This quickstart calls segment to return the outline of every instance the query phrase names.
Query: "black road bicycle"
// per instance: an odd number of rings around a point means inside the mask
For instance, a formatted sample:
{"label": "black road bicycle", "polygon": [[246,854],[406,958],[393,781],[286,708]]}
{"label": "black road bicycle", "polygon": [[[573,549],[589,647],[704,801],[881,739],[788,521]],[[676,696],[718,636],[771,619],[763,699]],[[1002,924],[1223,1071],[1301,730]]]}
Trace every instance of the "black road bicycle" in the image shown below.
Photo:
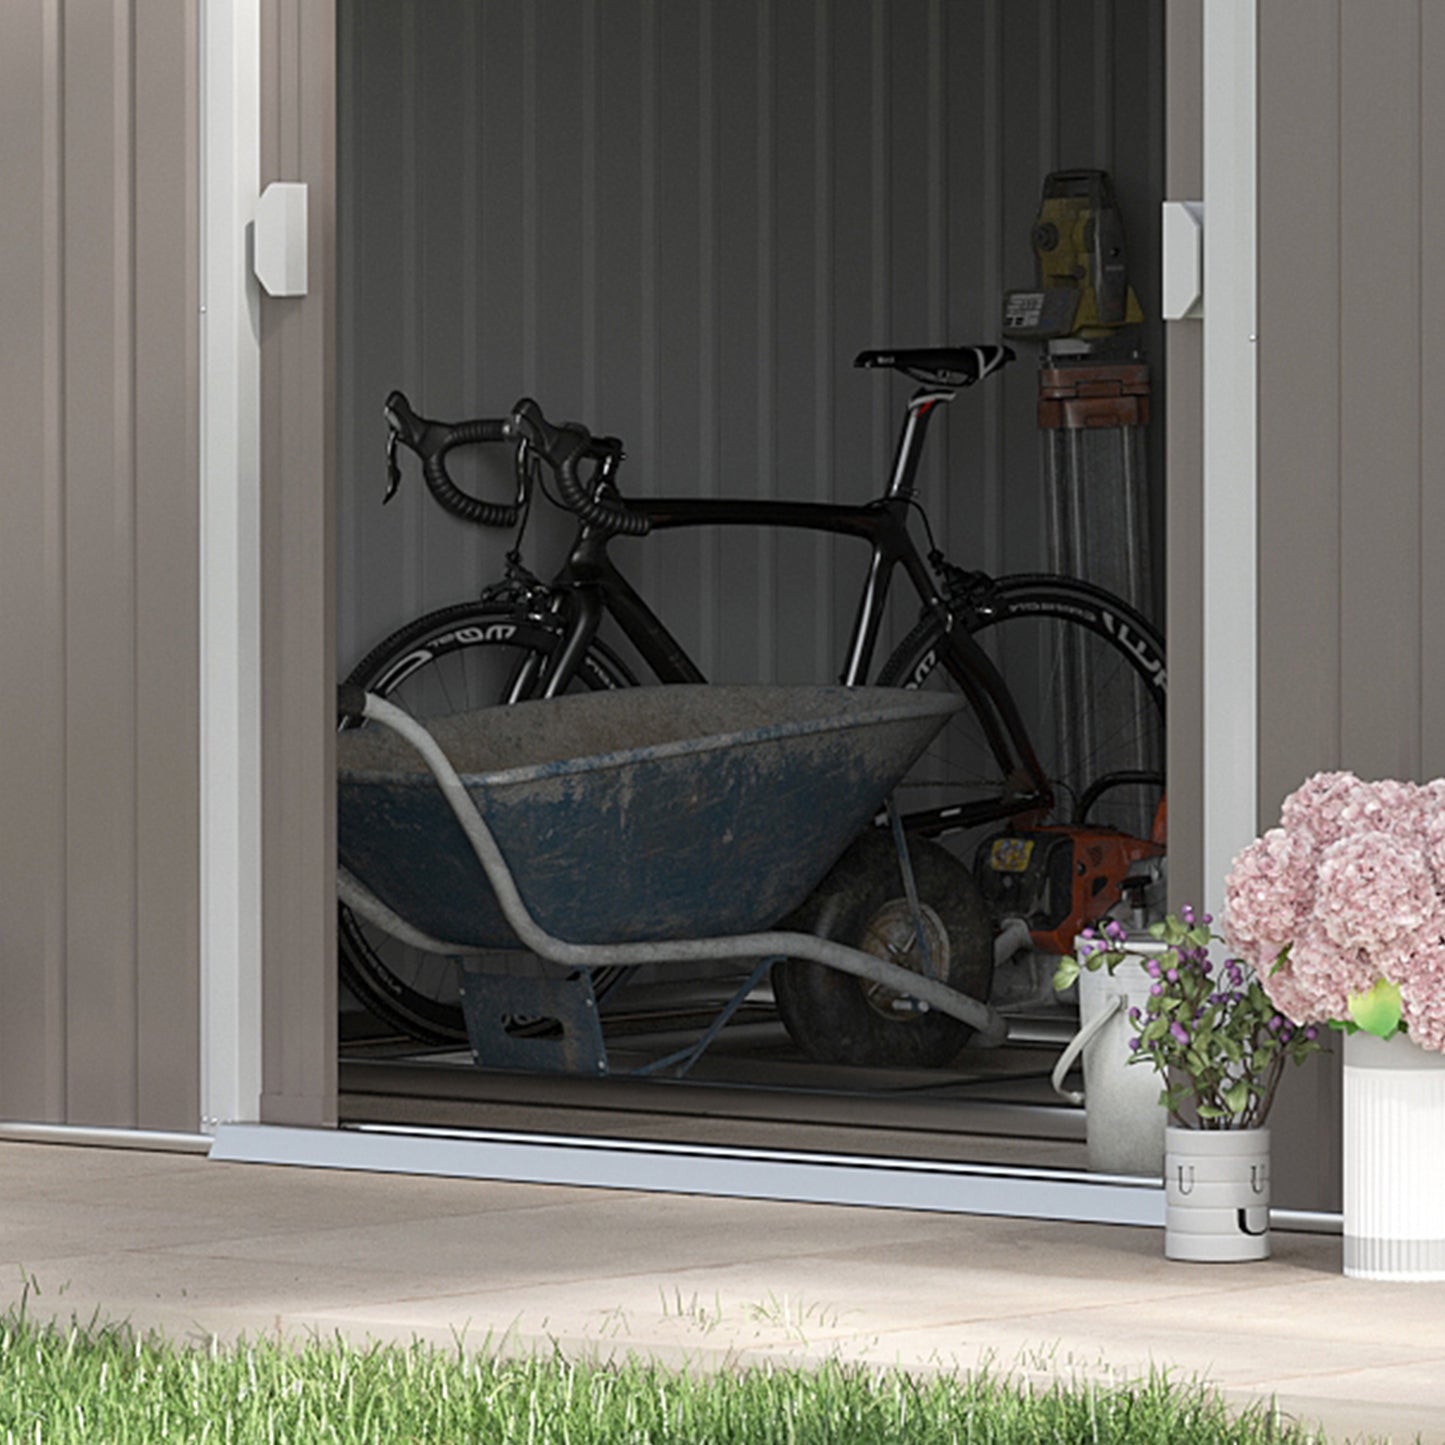
{"label": "black road bicycle", "polygon": [[[937,547],[914,485],[929,423],[937,408],[1014,358],[1005,346],[862,352],[855,366],[897,370],[921,384],[906,403],[890,476],[881,496],[858,505],[762,500],[625,497],[616,488],[622,444],[574,425],[553,426],[532,401],[522,401],[509,418],[448,424],[419,418],[399,392],[387,399],[389,500],[399,483],[398,446],[416,452],[433,498],[454,516],[483,526],[518,527],[525,521],[542,461],[579,524],[566,563],[550,580],[529,572],[514,545],[504,578],[471,600],[419,617],[378,644],[347,679],[394,700],[420,718],[584,689],[637,686],[637,675],[598,631],[610,615],[658,683],[704,682],[701,671],[608,555],[611,538],[674,528],[735,525],[792,528],[857,537],[870,551],[839,682],[957,689],[968,702],[903,784],[903,820],[911,836],[930,947],[922,954],[936,975],[977,996],[988,996],[992,968],[991,927],[969,868],[931,838],[954,832],[970,844],[1002,824],[1085,823],[1149,838],[1163,790],[1165,655],[1158,630],[1122,599],[1082,580],[1042,573],[995,577],[953,565]],[[773,975],[778,1007],[795,1038],[814,1056],[861,1062],[941,1062],[967,1040],[953,1020],[911,1014],[909,1001],[792,961]],[[384,1022],[423,1042],[448,1044],[466,1039],[453,963],[398,945],[341,907],[341,975],[361,1001]],[[793,922],[852,942],[864,937],[896,958],[917,956],[913,911],[900,898],[890,848],[866,837],[819,891],[821,915]],[[445,465],[450,450],[482,441],[514,445],[518,490],[509,503],[484,502],[457,489]],[[873,665],[891,582],[900,567],[919,602],[918,620],[874,675]],[[910,514],[919,517],[930,544],[922,554],[909,531]],[[598,977],[599,994],[617,978]]]}

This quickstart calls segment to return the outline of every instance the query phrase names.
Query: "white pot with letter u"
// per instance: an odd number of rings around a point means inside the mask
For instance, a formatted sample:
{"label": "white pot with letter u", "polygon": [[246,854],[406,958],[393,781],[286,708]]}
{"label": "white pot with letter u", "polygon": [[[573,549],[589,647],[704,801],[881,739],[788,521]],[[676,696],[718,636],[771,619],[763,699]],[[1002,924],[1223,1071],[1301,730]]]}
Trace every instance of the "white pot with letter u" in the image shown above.
{"label": "white pot with letter u", "polygon": [[1229,1130],[1188,1129],[1170,1125],[1166,1130],[1165,1159],[1166,1212],[1165,1256],[1172,1259],[1205,1262],[1258,1260],[1269,1257],[1270,1133],[1268,1128]]}

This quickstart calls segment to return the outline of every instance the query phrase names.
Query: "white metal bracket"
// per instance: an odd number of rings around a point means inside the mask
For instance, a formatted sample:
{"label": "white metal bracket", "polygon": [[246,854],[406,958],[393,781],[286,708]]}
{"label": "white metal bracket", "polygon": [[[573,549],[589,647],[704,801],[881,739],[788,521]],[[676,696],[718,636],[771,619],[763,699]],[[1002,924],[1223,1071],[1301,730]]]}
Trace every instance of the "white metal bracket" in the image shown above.
{"label": "white metal bracket", "polygon": [[1164,201],[1162,209],[1162,313],[1165,320],[1197,319],[1203,316],[1203,203],[1195,201]]}
{"label": "white metal bracket", "polygon": [[308,241],[307,218],[308,187],[304,183],[274,182],[267,185],[258,200],[255,212],[253,270],[263,289],[272,297],[296,297],[306,295],[308,290],[307,245]]}

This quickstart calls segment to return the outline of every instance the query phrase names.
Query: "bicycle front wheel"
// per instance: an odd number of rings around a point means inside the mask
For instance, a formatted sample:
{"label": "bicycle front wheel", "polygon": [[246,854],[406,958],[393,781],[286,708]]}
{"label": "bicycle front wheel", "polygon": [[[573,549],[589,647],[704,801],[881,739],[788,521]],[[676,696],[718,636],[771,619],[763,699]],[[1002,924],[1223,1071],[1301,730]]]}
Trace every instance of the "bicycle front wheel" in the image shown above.
{"label": "bicycle front wheel", "polygon": [[[1094,823],[1148,839],[1164,788],[1166,677],[1163,637],[1137,611],[1107,591],[1080,580],[1041,575],[1020,575],[991,582],[958,610],[958,619],[997,667],[1019,711],[1028,738],[1054,793],[1053,812],[1042,823]],[[936,810],[946,814],[961,800],[983,803],[1012,791],[973,711],[967,707],[958,713],[904,781],[899,801],[908,816]],[[926,615],[883,666],[879,684],[954,689],[956,685],[942,661],[948,643],[942,621]],[[945,823],[930,831],[949,831]]]}
{"label": "bicycle front wheel", "polygon": [[[352,672],[346,681],[388,698],[422,722],[515,699],[528,680],[537,678],[563,643],[562,622],[545,615],[535,616],[503,604],[466,603],[425,615],[383,640]],[[375,1018],[421,1043],[442,1045],[463,1043],[468,1039],[459,994],[460,970],[453,960],[402,944],[343,905],[339,905],[338,942],[340,977]],[[636,685],[636,679],[606,645],[595,640],[582,660],[573,690],[602,690]],[[625,969],[597,969],[592,982],[599,999],[624,976]]]}

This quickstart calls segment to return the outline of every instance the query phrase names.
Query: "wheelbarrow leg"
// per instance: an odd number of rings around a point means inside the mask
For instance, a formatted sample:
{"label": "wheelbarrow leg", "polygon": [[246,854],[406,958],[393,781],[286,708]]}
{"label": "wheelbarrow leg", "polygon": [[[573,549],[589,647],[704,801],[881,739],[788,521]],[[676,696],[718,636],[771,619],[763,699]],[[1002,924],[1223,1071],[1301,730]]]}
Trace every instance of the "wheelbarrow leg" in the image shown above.
{"label": "wheelbarrow leg", "polygon": [[684,1077],[718,1035],[736,1011],[763,979],[780,956],[773,956],[762,960],[721,1010],[698,1041],[684,1049],[633,1070],[632,1074],[640,1076],[649,1075],[675,1064],[680,1065],[673,1075],[674,1079]]}
{"label": "wheelbarrow leg", "polygon": [[925,972],[931,977],[935,975],[928,936],[905,832],[894,795],[890,794],[887,804],[887,811],[897,854],[907,902],[911,911],[914,933],[911,943],[916,944],[923,961]]}
{"label": "wheelbarrow leg", "polygon": [[[484,972],[479,960],[462,960],[461,1000],[469,1039],[476,1064],[489,1068],[596,1076],[608,1074],[607,1056],[589,970],[581,969],[563,978],[540,978]],[[556,1035],[526,1035],[513,1031],[518,1019],[549,1019],[559,1025]]]}

